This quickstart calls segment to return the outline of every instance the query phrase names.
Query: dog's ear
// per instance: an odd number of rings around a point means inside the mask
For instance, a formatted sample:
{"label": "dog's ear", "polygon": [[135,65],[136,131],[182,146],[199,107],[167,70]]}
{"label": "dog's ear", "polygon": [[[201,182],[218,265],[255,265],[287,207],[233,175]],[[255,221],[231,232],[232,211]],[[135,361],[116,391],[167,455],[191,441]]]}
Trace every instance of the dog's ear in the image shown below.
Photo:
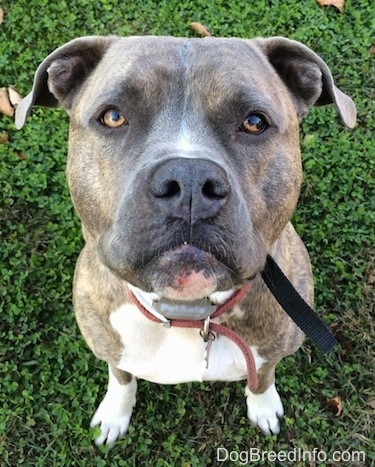
{"label": "dog's ear", "polygon": [[298,117],[301,119],[307,114],[309,108],[313,105],[323,105],[333,103],[336,105],[343,121],[348,127],[353,128],[356,122],[356,110],[355,105],[351,98],[345,94],[336,87],[331,73],[325,62],[309,48],[298,42],[280,37],[273,37],[266,39],[255,39],[257,45],[267,57],[269,61],[275,69],[289,90],[295,103]]}
{"label": "dog's ear", "polygon": [[30,112],[33,105],[52,107],[56,107],[61,104],[68,112],[71,107],[75,96],[86,79],[97,65],[111,44],[119,38],[112,36],[108,37],[94,36],[89,36],[73,40],[55,50],[55,51],[45,58],[36,71],[32,90],[21,102],[16,109],[15,124],[17,129],[22,128]]}

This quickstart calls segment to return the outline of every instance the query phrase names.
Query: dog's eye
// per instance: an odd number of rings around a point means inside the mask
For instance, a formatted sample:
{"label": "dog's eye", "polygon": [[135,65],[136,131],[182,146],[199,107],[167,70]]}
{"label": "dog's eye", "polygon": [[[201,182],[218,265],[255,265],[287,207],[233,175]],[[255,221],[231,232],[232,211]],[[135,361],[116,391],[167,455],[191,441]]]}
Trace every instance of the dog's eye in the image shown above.
{"label": "dog's eye", "polygon": [[239,130],[251,134],[259,134],[263,132],[268,126],[268,124],[264,117],[258,114],[250,114],[240,127]]}
{"label": "dog's eye", "polygon": [[111,128],[117,128],[126,124],[127,122],[125,118],[120,110],[116,108],[111,108],[104,112],[100,118],[100,122],[105,126]]}

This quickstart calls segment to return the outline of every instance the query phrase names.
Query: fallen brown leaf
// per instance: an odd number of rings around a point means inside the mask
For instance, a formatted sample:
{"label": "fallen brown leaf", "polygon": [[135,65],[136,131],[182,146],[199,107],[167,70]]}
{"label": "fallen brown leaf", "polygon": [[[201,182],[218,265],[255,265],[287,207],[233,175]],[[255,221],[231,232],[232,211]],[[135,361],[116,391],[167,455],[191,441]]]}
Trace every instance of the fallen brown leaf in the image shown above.
{"label": "fallen brown leaf", "polygon": [[338,417],[340,416],[343,410],[342,400],[341,397],[337,396],[329,400],[328,403],[331,408],[336,411],[335,416]]}
{"label": "fallen brown leaf", "polygon": [[13,86],[10,86],[8,89],[9,99],[12,106],[17,106],[22,100],[22,96],[17,92]]}
{"label": "fallen brown leaf", "polygon": [[4,12],[2,8],[0,8],[0,25],[3,23],[4,19]]}
{"label": "fallen brown leaf", "polygon": [[371,54],[375,54],[375,44],[372,46],[371,47],[369,51]]}
{"label": "fallen brown leaf", "polygon": [[25,154],[21,151],[15,151],[15,155],[21,160],[26,160],[27,158]]}
{"label": "fallen brown leaf", "polygon": [[204,37],[211,36],[211,34],[207,28],[200,23],[198,22],[191,22],[190,25],[191,28],[199,34]]}
{"label": "fallen brown leaf", "polygon": [[367,406],[368,404],[371,408],[375,409],[375,400],[373,400],[369,402],[368,402]]}
{"label": "fallen brown leaf", "polygon": [[0,135],[0,144],[4,144],[8,142],[9,140],[9,135],[5,132],[1,132]]}
{"label": "fallen brown leaf", "polygon": [[344,7],[345,1],[346,0],[316,0],[319,5],[324,6],[333,6],[337,8],[340,12],[342,12]]}
{"label": "fallen brown leaf", "polygon": [[10,103],[8,93],[6,88],[0,88],[0,113],[1,113],[10,117],[14,116],[14,110]]}

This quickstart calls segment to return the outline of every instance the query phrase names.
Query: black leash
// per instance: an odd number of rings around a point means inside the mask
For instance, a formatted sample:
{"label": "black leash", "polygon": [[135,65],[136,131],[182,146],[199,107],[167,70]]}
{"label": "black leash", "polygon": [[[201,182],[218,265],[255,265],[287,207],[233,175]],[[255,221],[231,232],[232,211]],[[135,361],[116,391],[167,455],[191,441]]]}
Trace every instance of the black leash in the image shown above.
{"label": "black leash", "polygon": [[314,343],[323,353],[329,352],[338,342],[323,321],[305,301],[299,294],[271,256],[268,255],[265,267],[262,273],[262,278],[280,305],[293,320],[301,329]]}

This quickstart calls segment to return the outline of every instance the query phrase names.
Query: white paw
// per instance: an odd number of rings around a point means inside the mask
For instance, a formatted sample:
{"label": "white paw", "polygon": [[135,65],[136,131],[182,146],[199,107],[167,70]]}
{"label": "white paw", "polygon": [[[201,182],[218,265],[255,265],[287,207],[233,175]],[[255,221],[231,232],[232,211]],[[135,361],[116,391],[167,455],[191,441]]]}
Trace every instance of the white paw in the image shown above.
{"label": "white paw", "polygon": [[261,429],[265,435],[275,435],[279,433],[280,429],[280,418],[282,418],[284,414],[283,406],[279,395],[274,384],[272,384],[263,394],[253,394],[247,387],[245,391],[247,406],[247,412],[249,420],[252,425]]}
{"label": "white paw", "polygon": [[96,438],[95,443],[97,445],[107,444],[111,448],[116,441],[124,436],[128,429],[132,413],[133,408],[136,402],[136,388],[137,386],[135,377],[129,384],[124,385],[120,385],[110,373],[110,377],[107,392],[103,400],[100,404],[91,421],[90,425],[92,428],[99,426],[101,430],[101,434]]}
{"label": "white paw", "polygon": [[128,429],[131,417],[131,413],[126,415],[120,416],[116,413],[110,413],[114,412],[110,406],[109,410],[107,402],[105,398],[101,404],[100,404],[91,421],[90,426],[93,428],[100,425],[101,433],[95,440],[95,445],[101,445],[105,443],[111,448],[116,441],[124,436]]}

